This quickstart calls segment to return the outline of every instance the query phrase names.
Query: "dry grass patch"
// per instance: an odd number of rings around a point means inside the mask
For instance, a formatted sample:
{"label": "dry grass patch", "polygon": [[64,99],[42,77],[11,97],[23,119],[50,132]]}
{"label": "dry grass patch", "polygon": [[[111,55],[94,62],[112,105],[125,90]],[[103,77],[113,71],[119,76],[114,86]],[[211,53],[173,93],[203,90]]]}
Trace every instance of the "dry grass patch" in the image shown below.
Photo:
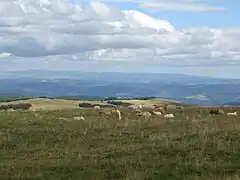
{"label": "dry grass patch", "polygon": [[33,98],[35,99],[22,100],[14,101],[7,103],[0,103],[1,104],[10,104],[27,103],[31,103],[32,105],[33,106],[29,109],[34,111],[37,110],[51,110],[68,109],[74,109],[79,108],[79,103],[83,103],[83,102],[87,103],[96,104],[104,104],[100,102],[102,101],[80,101],[82,100],[77,101],[71,100],[57,99],[39,98]]}

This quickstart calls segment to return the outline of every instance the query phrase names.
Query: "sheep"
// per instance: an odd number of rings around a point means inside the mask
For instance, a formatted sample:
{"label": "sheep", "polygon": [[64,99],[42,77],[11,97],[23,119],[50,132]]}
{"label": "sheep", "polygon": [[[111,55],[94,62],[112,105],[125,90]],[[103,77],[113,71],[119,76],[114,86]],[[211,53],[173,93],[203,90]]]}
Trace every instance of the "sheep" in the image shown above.
{"label": "sheep", "polygon": [[85,121],[85,118],[82,116],[78,117],[74,117],[74,120],[81,120]]}
{"label": "sheep", "polygon": [[166,110],[165,109],[161,107],[157,107],[156,109],[155,107],[153,111],[157,111],[162,113],[160,114],[166,114]]}
{"label": "sheep", "polygon": [[95,109],[100,109],[101,107],[97,105],[96,105],[92,108]]}
{"label": "sheep", "polygon": [[139,109],[143,109],[144,108],[144,104],[139,104],[138,107]]}
{"label": "sheep", "polygon": [[149,112],[147,111],[143,111],[145,112],[142,112],[142,115],[147,117],[151,117],[153,115]]}
{"label": "sheep", "polygon": [[106,109],[103,111],[99,113],[108,115],[112,114],[117,114],[119,120],[123,119],[122,118],[121,113],[119,109],[115,108],[116,109]]}
{"label": "sheep", "polygon": [[152,111],[154,115],[162,115],[162,112],[158,111],[153,111],[155,110]]}
{"label": "sheep", "polygon": [[99,113],[102,114],[108,115],[114,113],[115,113],[115,109],[105,109]]}
{"label": "sheep", "polygon": [[183,110],[185,108],[182,106],[178,105],[177,104],[176,109],[180,109]]}
{"label": "sheep", "polygon": [[134,110],[138,109],[142,109],[137,106],[138,105],[133,104],[131,105],[129,105],[128,108],[131,109],[136,109]]}
{"label": "sheep", "polygon": [[218,114],[222,115],[225,114],[223,110],[221,109],[212,109],[214,110],[210,110],[210,114],[211,114],[214,115],[212,114],[218,115]]}
{"label": "sheep", "polygon": [[165,106],[167,109],[176,109],[176,105],[172,104],[169,104]]}
{"label": "sheep", "polygon": [[140,113],[143,112],[139,109],[136,109],[135,111],[136,113]]}
{"label": "sheep", "polygon": [[171,114],[166,114],[165,113],[164,118],[169,119],[174,118],[174,116],[171,112]]}
{"label": "sheep", "polygon": [[[65,121],[69,119],[62,117],[57,118],[60,120],[65,120]],[[36,116],[36,115],[35,114],[35,116]]]}
{"label": "sheep", "polygon": [[237,112],[233,112],[231,113],[227,113],[228,116],[237,116]]}
{"label": "sheep", "polygon": [[146,120],[147,119],[150,118],[152,115],[150,112],[146,111],[138,113],[135,115],[140,116],[144,116]]}
{"label": "sheep", "polygon": [[119,120],[123,119],[122,118],[121,113],[117,108],[115,111],[117,114]]}

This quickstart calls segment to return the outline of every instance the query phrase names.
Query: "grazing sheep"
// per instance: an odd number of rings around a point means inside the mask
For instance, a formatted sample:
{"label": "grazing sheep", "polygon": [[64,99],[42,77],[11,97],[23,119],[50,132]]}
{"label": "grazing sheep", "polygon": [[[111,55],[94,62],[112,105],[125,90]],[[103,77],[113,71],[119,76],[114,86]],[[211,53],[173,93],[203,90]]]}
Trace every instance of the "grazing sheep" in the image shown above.
{"label": "grazing sheep", "polygon": [[155,110],[152,111],[154,115],[162,115],[162,112],[158,111],[153,111]]}
{"label": "grazing sheep", "polygon": [[226,113],[222,110],[224,109],[220,109],[218,110],[221,115],[224,115]]}
{"label": "grazing sheep", "polygon": [[225,114],[223,110],[221,109],[212,109],[214,110],[210,110],[210,114],[212,114],[213,116],[213,114],[217,115],[221,115]]}
{"label": "grazing sheep", "polygon": [[136,113],[140,113],[143,112],[139,109],[136,109],[135,111]]}
{"label": "grazing sheep", "polygon": [[164,107],[171,109],[176,109],[176,105],[174,104],[169,104]]}
{"label": "grazing sheep", "polygon": [[105,109],[99,113],[102,114],[108,115],[114,113],[115,113],[115,109]]}
{"label": "grazing sheep", "polygon": [[137,106],[138,105],[133,104],[131,105],[129,105],[128,108],[131,109],[142,109]]}
{"label": "grazing sheep", "polygon": [[115,111],[117,114],[119,120],[123,119],[122,118],[121,113],[117,108]]}
{"label": "grazing sheep", "polygon": [[160,114],[166,114],[166,110],[165,109],[161,107],[158,107],[156,108],[152,111],[157,111],[162,113]]}
{"label": "grazing sheep", "polygon": [[78,117],[74,117],[74,120],[81,120],[85,121],[85,118],[82,116]]}
{"label": "grazing sheep", "polygon": [[142,116],[142,112],[136,112],[136,116]]}
{"label": "grazing sheep", "polygon": [[94,109],[101,109],[101,107],[97,105],[92,108]]}
{"label": "grazing sheep", "polygon": [[122,118],[120,110],[119,111],[116,107],[115,109],[106,109],[103,111],[99,113],[107,115],[113,114],[117,114],[119,120],[123,119]]}
{"label": "grazing sheep", "polygon": [[147,117],[151,117],[152,115],[150,112],[146,111],[141,113],[143,114],[142,115]]}
{"label": "grazing sheep", "polygon": [[144,116],[146,118],[150,118],[152,115],[150,112],[146,111],[138,113],[135,115],[140,116]]}
{"label": "grazing sheep", "polygon": [[60,120],[65,120],[65,121],[69,119],[62,117],[57,118]]}
{"label": "grazing sheep", "polygon": [[111,114],[112,109],[107,108],[103,108],[105,109],[101,109],[103,110],[98,113],[100,114]]}
{"label": "grazing sheep", "polygon": [[227,113],[228,116],[237,116],[237,112],[233,112],[231,113]]}
{"label": "grazing sheep", "polygon": [[177,104],[176,109],[180,109],[183,110],[185,108],[182,106],[178,105]]}
{"label": "grazing sheep", "polygon": [[138,107],[139,109],[143,109],[144,108],[144,104],[139,104]]}
{"label": "grazing sheep", "polygon": [[174,116],[171,112],[171,114],[166,114],[165,113],[164,118],[169,119],[174,118]]}

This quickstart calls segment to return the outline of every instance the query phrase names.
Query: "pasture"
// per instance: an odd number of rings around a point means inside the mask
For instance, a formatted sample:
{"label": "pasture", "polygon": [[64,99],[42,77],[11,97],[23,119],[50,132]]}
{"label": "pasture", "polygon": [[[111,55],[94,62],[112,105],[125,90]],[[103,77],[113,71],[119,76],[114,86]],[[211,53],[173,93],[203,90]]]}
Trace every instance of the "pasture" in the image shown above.
{"label": "pasture", "polygon": [[[104,105],[108,104],[105,102],[107,101],[103,102],[96,100],[96,101],[76,100],[72,100],[58,99],[38,98],[34,98],[32,99],[22,100],[18,100],[6,103],[4,102],[0,102],[0,105],[13,104],[24,103],[28,103],[32,104],[31,110],[35,111],[36,110],[56,110],[65,109],[63,110],[70,109],[78,109],[79,107],[79,103],[84,103],[97,104]],[[145,104],[146,107],[152,107],[154,103],[155,104],[164,104],[169,102],[173,102],[175,101],[157,99],[156,97],[156,99],[144,100],[113,100],[117,102],[118,101],[130,103],[134,105],[139,104]]]}
{"label": "pasture", "polygon": [[31,110],[35,111],[36,110],[51,110],[68,109],[75,109],[79,108],[78,105],[78,104],[82,102],[93,103],[91,104],[97,103],[101,104],[101,102],[99,101],[76,101],[72,100],[58,99],[38,98],[33,98],[35,99],[19,100],[6,103],[4,102],[0,102],[0,106],[2,103],[3,105],[8,104],[28,103],[32,104]]}
{"label": "pasture", "polygon": [[[46,110],[44,107],[42,110],[30,111],[25,111],[17,110],[13,112],[3,111],[0,112],[0,179],[5,180],[31,179],[56,180],[64,179],[109,180],[117,179],[122,180],[142,180],[146,179],[157,180],[175,180],[179,179],[190,180],[235,180],[240,179],[240,118],[223,115],[210,115],[206,109],[202,108],[185,108],[183,112],[177,109],[173,110],[176,119],[166,120],[161,116],[154,116],[152,120],[148,120],[143,117],[137,117],[132,110],[126,109],[121,109],[123,118],[120,122],[114,115],[99,115],[99,110],[83,109]],[[236,110],[240,114],[240,108],[230,109],[225,108],[226,112]],[[74,117],[84,116],[86,120],[74,120]]]}

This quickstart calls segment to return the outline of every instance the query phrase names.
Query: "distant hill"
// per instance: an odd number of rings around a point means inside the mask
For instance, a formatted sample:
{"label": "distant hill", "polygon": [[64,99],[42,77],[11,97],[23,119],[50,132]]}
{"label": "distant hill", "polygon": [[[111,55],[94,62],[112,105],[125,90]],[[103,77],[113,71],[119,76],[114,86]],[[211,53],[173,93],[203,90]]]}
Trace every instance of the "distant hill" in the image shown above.
{"label": "distant hill", "polygon": [[232,102],[225,103],[222,105],[231,106],[240,106],[240,101],[236,101]]}
{"label": "distant hill", "polygon": [[24,100],[34,98],[33,96],[21,95],[16,95],[4,94],[0,94],[0,102],[9,102],[17,100]]}
{"label": "distant hill", "polygon": [[[99,100],[108,97],[125,98],[148,97],[156,97],[162,99],[171,99],[186,104],[196,104],[205,106],[216,105],[221,105],[230,102],[235,102],[240,95],[240,79],[227,79],[203,77],[174,74],[133,73],[97,73],[45,71],[24,71],[22,72],[13,72],[6,74],[1,74],[0,79],[0,94],[20,94],[20,98],[37,97],[43,97],[78,100],[78,99],[95,100]],[[8,97],[10,100],[12,97]]]}

